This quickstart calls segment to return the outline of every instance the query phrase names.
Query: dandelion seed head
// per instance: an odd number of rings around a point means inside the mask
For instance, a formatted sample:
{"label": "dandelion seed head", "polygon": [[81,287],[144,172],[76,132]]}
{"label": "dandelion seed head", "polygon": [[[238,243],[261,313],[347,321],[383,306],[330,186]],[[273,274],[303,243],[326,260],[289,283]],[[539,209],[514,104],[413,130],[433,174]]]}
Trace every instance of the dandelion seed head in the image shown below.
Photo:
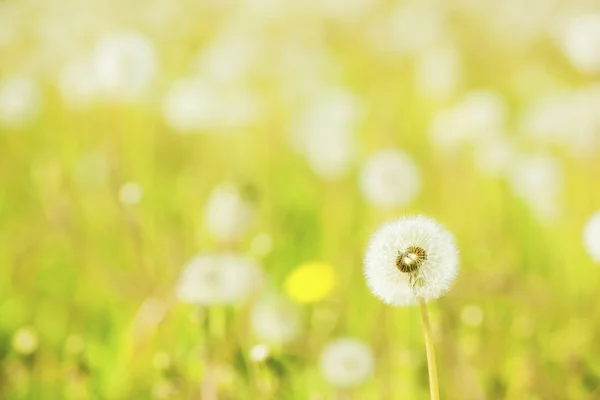
{"label": "dandelion seed head", "polygon": [[142,200],[143,194],[143,187],[137,182],[127,182],[120,188],[119,193],[119,200],[122,204],[129,205],[133,205],[137,204]]}
{"label": "dandelion seed head", "polygon": [[231,253],[220,253],[218,254],[210,254],[198,255],[188,262],[181,273],[177,289],[177,296],[181,302],[203,305],[231,304],[240,302],[248,298],[258,289],[262,282],[262,274],[260,268],[251,258]]}
{"label": "dandelion seed head", "polygon": [[12,340],[12,346],[14,350],[18,353],[23,355],[27,355],[31,354],[36,351],[39,343],[37,333],[30,327],[22,327],[17,330],[13,335]]}
{"label": "dandelion seed head", "polygon": [[94,76],[103,95],[112,100],[123,101],[129,101],[137,99],[146,92],[158,73],[158,56],[152,40],[139,32],[129,31],[122,32],[115,32],[101,39],[95,48],[92,55],[92,67]]}
{"label": "dandelion seed head", "polygon": [[35,118],[39,113],[41,108],[42,96],[40,88],[33,78],[25,75],[13,75],[5,78],[0,81],[0,124],[12,128],[21,128]]}
{"label": "dandelion seed head", "polygon": [[268,346],[264,344],[258,344],[253,346],[250,350],[249,355],[251,360],[255,362],[262,362],[266,360],[269,356],[270,354],[270,350]]}
{"label": "dandelion seed head", "polygon": [[595,73],[600,71],[600,13],[586,13],[567,18],[558,29],[557,40],[565,55],[574,66],[583,73]]}
{"label": "dandelion seed head", "polygon": [[593,214],[587,222],[584,228],[583,233],[583,240],[584,246],[590,256],[595,263],[600,263],[600,210]]}
{"label": "dandelion seed head", "polygon": [[421,185],[421,178],[419,170],[413,159],[401,150],[393,149],[381,150],[369,158],[361,170],[359,183],[362,193],[368,202],[375,206],[401,206],[406,205],[413,201],[420,191]]}
{"label": "dandelion seed head", "polygon": [[294,339],[299,332],[300,326],[300,315],[298,310],[295,305],[284,298],[276,296],[267,296],[259,301],[253,308],[250,316],[251,324],[253,330],[259,339],[269,343],[275,343],[279,344],[288,342]]}
{"label": "dandelion seed head", "polygon": [[374,367],[374,359],[371,349],[364,343],[355,339],[345,338],[340,338],[329,343],[322,352],[320,362],[322,374],[326,381],[332,385],[342,388],[356,386],[362,383],[372,375]]}
{"label": "dandelion seed head", "polygon": [[558,160],[551,156],[550,155],[524,155],[516,157],[508,172],[509,183],[515,195],[523,201],[530,209],[533,215],[542,221],[550,221],[557,217],[561,211],[560,202],[560,197],[563,189],[564,181],[564,175],[562,167]]}
{"label": "dandelion seed head", "polygon": [[385,224],[373,235],[365,256],[365,273],[367,284],[373,293],[386,304],[401,306],[416,304],[421,299],[427,301],[438,298],[449,289],[456,276],[459,262],[458,253],[453,236],[433,219],[422,216],[410,216]]}
{"label": "dandelion seed head", "polygon": [[213,237],[220,240],[229,241],[238,239],[246,234],[250,228],[254,219],[254,209],[251,203],[244,198],[237,187],[233,183],[225,182],[218,185],[213,191],[207,201],[204,212],[205,227],[209,234]]}

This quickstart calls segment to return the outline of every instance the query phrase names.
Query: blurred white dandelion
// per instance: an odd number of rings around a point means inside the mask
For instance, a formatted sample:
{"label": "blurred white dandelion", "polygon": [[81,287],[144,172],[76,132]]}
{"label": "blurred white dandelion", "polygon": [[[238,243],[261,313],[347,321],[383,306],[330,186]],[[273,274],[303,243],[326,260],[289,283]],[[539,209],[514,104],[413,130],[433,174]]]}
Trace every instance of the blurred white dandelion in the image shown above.
{"label": "blurred white dandelion", "polygon": [[415,79],[417,88],[423,96],[436,100],[442,100],[448,98],[455,93],[462,81],[462,63],[459,52],[454,45],[447,44],[434,47],[421,52],[416,60],[415,71]]}
{"label": "blurred white dandelion", "polygon": [[293,123],[291,130],[291,140],[296,150],[305,156],[310,167],[316,174],[327,180],[332,180],[340,178],[350,170],[355,158],[357,145],[355,136],[358,122],[362,114],[362,107],[357,97],[343,89],[336,88],[323,90],[315,95],[311,106],[300,115]]}
{"label": "blurred white dandelion", "polygon": [[251,247],[252,253],[258,256],[264,256],[268,255],[271,251],[273,247],[273,238],[268,234],[263,232],[258,234],[252,239],[251,243]]}
{"label": "blurred white dandelion", "polygon": [[253,123],[265,111],[260,99],[255,93],[241,86],[220,85],[211,80],[199,77],[193,77],[175,80],[163,98],[162,109],[163,118],[168,126],[179,133],[194,133],[214,131],[226,131],[241,128]]}
{"label": "blurred white dandelion", "polygon": [[484,316],[482,308],[480,306],[473,304],[469,304],[464,307],[461,311],[461,318],[464,324],[474,327],[481,325]]}
{"label": "blurred white dandelion", "polygon": [[433,219],[422,216],[410,216],[385,224],[373,235],[366,253],[364,262],[365,268],[364,272],[368,286],[374,294],[386,304],[398,306],[413,305],[421,300],[425,302],[440,297],[449,289],[457,274],[459,261],[457,248],[453,236]]}
{"label": "blurred white dandelion", "polygon": [[148,37],[138,32],[132,31],[113,32],[102,38],[95,47],[92,56],[92,65],[94,76],[103,95],[110,100],[123,101],[135,100],[147,93],[158,73],[158,55],[153,41]]}
{"label": "blurred white dandelion", "polygon": [[326,381],[332,385],[342,388],[356,386],[362,383],[372,375],[374,368],[374,358],[371,350],[369,346],[362,342],[354,339],[346,338],[340,338],[331,342],[323,349],[320,360],[321,371]]}
{"label": "blurred white dandelion", "polygon": [[533,215],[542,221],[550,221],[559,215],[561,210],[560,203],[564,182],[564,174],[562,166],[558,160],[548,155],[523,155],[515,158],[508,171],[508,180],[514,194],[523,201],[530,209]]}
{"label": "blurred white dandelion", "polygon": [[493,138],[503,131],[507,112],[506,106],[503,100],[497,93],[489,91],[475,91],[469,93],[452,107],[439,112],[434,116],[430,129],[430,137],[434,145],[442,150],[449,152],[455,151],[462,146],[482,143]]}
{"label": "blurred white dandelion", "polygon": [[414,160],[406,153],[398,149],[385,149],[379,151],[371,156],[366,162],[361,171],[359,182],[361,192],[368,202],[375,206],[403,206],[408,204],[413,201],[420,191],[421,185],[421,174],[419,169]]}
{"label": "blurred white dandelion", "polygon": [[597,152],[600,141],[600,116],[597,111],[600,107],[600,84],[594,84],[574,91],[559,93],[537,99],[526,108],[521,118],[520,130],[529,138],[539,144],[547,144],[556,145],[569,151],[576,156],[592,156]]}
{"label": "blurred white dandelion", "polygon": [[270,350],[268,346],[264,344],[258,344],[253,346],[250,350],[249,355],[251,360],[255,362],[262,362],[266,360],[269,356],[270,354]]}
{"label": "blurred white dandelion", "polygon": [[263,298],[253,306],[250,317],[252,328],[256,335],[259,339],[268,343],[281,344],[286,343],[294,339],[298,334],[300,330],[300,316],[299,311],[295,305],[281,296],[275,296],[271,295]]}
{"label": "blurred white dandelion", "polygon": [[410,1],[400,3],[397,7],[380,19],[374,22],[371,29],[370,35],[374,48],[387,52],[391,52],[402,55],[413,54],[418,51],[434,46],[447,36],[447,29],[445,25],[443,8],[434,2],[424,1]]}
{"label": "blurred white dandelion", "polygon": [[119,190],[119,195],[118,193],[119,201],[123,204],[130,205],[134,205],[139,203],[142,199],[143,195],[143,187],[137,182],[128,182],[123,184]]}
{"label": "blurred white dandelion", "polygon": [[20,128],[30,122],[37,117],[41,109],[42,101],[42,95],[41,90],[34,78],[26,75],[17,74],[3,78],[0,82],[0,124],[12,128]]}
{"label": "blurred white dandelion", "polygon": [[206,204],[204,212],[204,221],[207,232],[216,239],[226,241],[230,241],[238,239],[245,235],[251,227],[254,220],[255,211],[253,205],[247,200],[243,196],[239,189],[233,184],[228,182],[224,182],[215,187],[209,197]]}
{"label": "blurred white dandelion", "polygon": [[100,85],[94,74],[94,68],[90,57],[83,55],[68,61],[61,68],[57,81],[57,85],[58,91],[64,104],[70,108],[78,110],[84,109],[92,105],[94,101],[98,99],[101,94]]}
{"label": "blurred white dandelion", "polygon": [[181,274],[177,288],[177,296],[182,302],[208,306],[208,305],[231,304],[243,301],[250,297],[260,286],[262,282],[262,273],[260,268],[252,258],[232,253],[218,253],[216,254],[203,254],[194,257],[186,264]]}
{"label": "blurred white dandelion", "polygon": [[516,152],[515,147],[511,139],[505,135],[499,133],[499,135],[477,146],[474,152],[475,162],[480,172],[487,176],[496,178],[504,175],[511,164]]}
{"label": "blurred white dandelion", "polygon": [[596,211],[590,218],[587,222],[584,228],[583,233],[583,240],[584,246],[587,251],[594,262],[600,263],[600,211]]}
{"label": "blurred white dandelion", "polygon": [[595,73],[600,72],[600,13],[594,12],[575,15],[566,18],[556,29],[555,35],[558,43],[568,60],[580,71],[584,73]]}
{"label": "blurred white dandelion", "polygon": [[12,346],[14,350],[18,353],[23,355],[27,355],[31,354],[37,350],[39,342],[38,336],[34,329],[30,327],[21,327],[13,334],[12,341]]}

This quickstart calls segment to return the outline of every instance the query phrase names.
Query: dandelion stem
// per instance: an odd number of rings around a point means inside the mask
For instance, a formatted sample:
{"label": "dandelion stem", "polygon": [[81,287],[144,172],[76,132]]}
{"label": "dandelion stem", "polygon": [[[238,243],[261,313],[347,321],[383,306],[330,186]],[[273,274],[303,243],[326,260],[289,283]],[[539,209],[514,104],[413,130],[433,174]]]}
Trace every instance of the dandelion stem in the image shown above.
{"label": "dandelion stem", "polygon": [[429,375],[430,395],[431,400],[439,400],[439,390],[434,346],[428,312],[426,304],[422,299],[419,299],[420,304],[422,324],[425,339],[427,356],[428,370]]}

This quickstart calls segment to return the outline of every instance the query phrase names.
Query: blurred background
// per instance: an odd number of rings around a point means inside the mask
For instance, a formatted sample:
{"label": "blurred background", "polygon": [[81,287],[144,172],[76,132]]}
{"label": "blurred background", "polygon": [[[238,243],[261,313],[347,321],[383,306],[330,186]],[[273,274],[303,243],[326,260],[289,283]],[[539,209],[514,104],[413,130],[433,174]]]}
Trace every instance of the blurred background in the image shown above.
{"label": "blurred background", "polygon": [[418,307],[384,307],[365,287],[361,263],[370,234],[383,222],[416,212],[432,216],[454,233],[461,253],[461,272],[450,293],[430,305],[442,395],[446,399],[600,399],[600,311],[596,309],[600,285],[600,3],[596,0],[447,0],[305,0],[183,0],[179,1],[1,0],[0,5],[0,399],[427,399],[427,368]]}

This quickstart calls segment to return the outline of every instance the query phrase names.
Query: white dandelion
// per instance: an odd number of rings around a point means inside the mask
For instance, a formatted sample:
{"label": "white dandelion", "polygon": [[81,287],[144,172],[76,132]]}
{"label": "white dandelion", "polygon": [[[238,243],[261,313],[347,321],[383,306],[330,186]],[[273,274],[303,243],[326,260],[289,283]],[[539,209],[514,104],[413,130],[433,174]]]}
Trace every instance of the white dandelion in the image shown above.
{"label": "white dandelion", "polygon": [[583,240],[585,248],[594,262],[600,263],[600,210],[592,215],[586,224],[583,233]]}
{"label": "white dandelion", "polygon": [[12,345],[14,350],[18,353],[23,355],[27,355],[31,354],[37,350],[39,342],[38,336],[33,328],[29,327],[22,327],[17,330],[13,335],[12,340]]}
{"label": "white dandelion", "polygon": [[420,300],[427,301],[438,298],[446,292],[456,277],[459,262],[458,253],[453,236],[433,219],[422,216],[410,216],[383,225],[373,236],[365,256],[365,274],[368,285],[372,292],[386,304],[401,306],[417,304]]}
{"label": "white dandelion", "polygon": [[435,115],[430,126],[430,136],[434,145],[444,151],[453,152],[463,146],[480,144],[490,140],[503,131],[507,113],[506,106],[503,100],[497,93],[489,91],[473,91],[468,94],[452,107],[442,110]]}
{"label": "white dandelion", "polygon": [[225,131],[244,127],[255,122],[264,111],[261,99],[253,92],[246,88],[236,85],[232,86],[220,84],[212,80],[199,77],[191,77],[175,80],[163,98],[162,107],[163,118],[168,126],[179,133],[196,133],[210,131]]}
{"label": "white dandelion", "polygon": [[124,101],[134,100],[146,93],[149,87],[153,82],[158,72],[158,58],[156,49],[151,39],[140,33],[131,31],[113,33],[101,39],[95,48],[92,55],[92,66],[95,78],[103,94],[111,100]]}
{"label": "white dandelion", "polygon": [[291,139],[295,149],[306,157],[309,167],[318,175],[327,180],[339,179],[349,171],[355,158],[357,146],[356,137],[357,124],[362,113],[362,108],[358,99],[348,91],[338,88],[331,88],[320,92],[314,97],[312,105],[301,114],[293,123],[291,129]]}
{"label": "white dandelion", "polygon": [[342,388],[356,386],[362,383],[372,375],[374,368],[374,358],[371,350],[369,346],[362,342],[354,339],[346,338],[340,338],[328,344],[322,352],[320,362],[322,374],[326,381],[332,385]]}
{"label": "white dandelion", "polygon": [[557,41],[569,61],[579,70],[584,73],[596,73],[600,71],[600,13],[588,13],[572,16],[565,20],[557,30]]}
{"label": "white dandelion", "polygon": [[462,79],[462,63],[459,52],[454,45],[444,45],[423,51],[416,60],[415,71],[415,75],[416,86],[423,96],[437,100],[442,100],[447,98],[454,94],[461,83]]}
{"label": "white dandelion", "polygon": [[413,201],[420,191],[421,185],[421,176],[419,168],[411,157],[402,151],[397,149],[387,149],[379,151],[370,157],[365,164],[362,169],[359,182],[362,193],[368,202],[375,206],[403,206],[408,204]]}
{"label": "white dandelion", "polygon": [[217,254],[206,254],[195,256],[185,266],[181,274],[177,288],[177,296],[181,302],[203,305],[233,304],[246,300],[258,289],[262,281],[262,274],[260,268],[252,258],[232,253],[219,253]]}
{"label": "white dandelion", "polygon": [[270,343],[282,344],[293,340],[299,332],[300,328],[300,316],[299,311],[295,305],[285,299],[278,296],[269,296],[260,300],[253,308],[251,314],[251,326],[257,337],[261,340]]}
{"label": "white dandelion", "polygon": [[246,234],[249,230],[254,219],[254,209],[251,203],[244,198],[237,187],[231,183],[225,182],[217,186],[212,192],[206,204],[204,214],[205,228],[211,236],[219,240],[230,241],[238,239]]}
{"label": "white dandelion", "polygon": [[560,198],[564,185],[564,172],[562,166],[556,158],[546,155],[523,155],[515,159],[508,172],[508,180],[514,194],[523,201],[531,210],[534,215],[541,221],[549,221],[557,217],[561,211],[560,202]]}
{"label": "white dandelion", "polygon": [[33,78],[25,75],[13,75],[5,78],[0,81],[0,124],[12,128],[19,128],[24,126],[36,117],[39,113],[41,108],[42,96],[40,88]]}
{"label": "white dandelion", "polygon": [[101,90],[98,82],[94,75],[94,68],[90,57],[80,56],[67,62],[60,70],[57,81],[57,88],[64,104],[72,109],[84,109],[90,106],[100,96]]}
{"label": "white dandelion", "polygon": [[439,297],[449,289],[456,276],[459,262],[458,253],[452,234],[432,219],[424,216],[413,216],[404,218],[385,224],[375,233],[368,247],[365,258],[365,274],[367,283],[373,293],[386,304],[401,306],[419,303],[421,312],[423,330],[426,345],[431,399],[439,399],[439,391],[433,339],[426,302]]}
{"label": "white dandelion", "polygon": [[133,205],[137,204],[142,200],[143,194],[143,187],[137,182],[127,182],[121,186],[118,194],[119,200],[122,204],[129,205]]}

